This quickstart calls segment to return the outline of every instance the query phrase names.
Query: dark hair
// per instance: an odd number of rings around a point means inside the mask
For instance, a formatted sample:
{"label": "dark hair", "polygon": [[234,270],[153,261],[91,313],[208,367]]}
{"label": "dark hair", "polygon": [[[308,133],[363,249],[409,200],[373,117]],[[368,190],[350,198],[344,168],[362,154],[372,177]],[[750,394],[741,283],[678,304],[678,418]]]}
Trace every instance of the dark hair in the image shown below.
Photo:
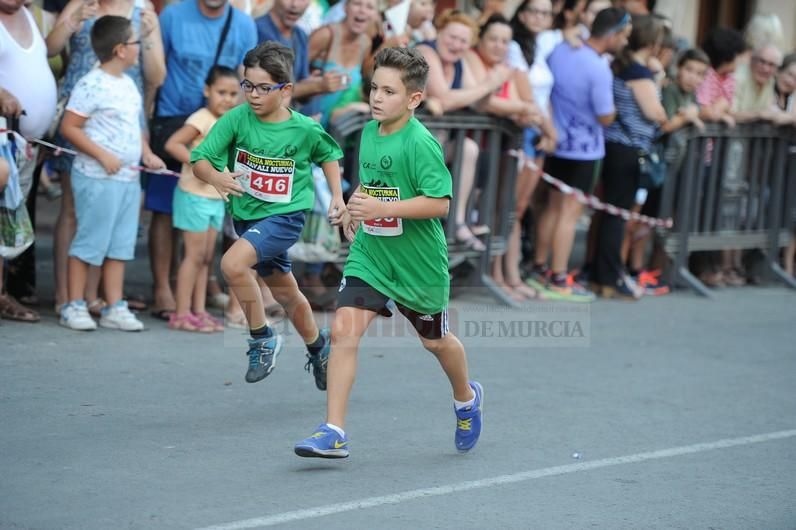
{"label": "dark hair", "polygon": [[375,60],[374,72],[381,67],[397,69],[400,73],[401,79],[409,92],[423,91],[426,85],[429,68],[428,64],[420,52],[412,48],[384,48],[376,55]]}
{"label": "dark hair", "polygon": [[526,25],[521,22],[519,18],[521,13],[527,9],[529,4],[534,0],[523,0],[516,10],[510,22],[513,33],[513,39],[517,42],[528,65],[532,65],[535,57],[536,43],[536,34],[529,30]]}
{"label": "dark hair", "polygon": [[628,39],[628,45],[616,54],[611,66],[614,73],[616,75],[628,68],[634,61],[632,53],[651,46],[658,45],[662,42],[664,35],[665,27],[662,20],[651,15],[638,15],[632,17],[632,31]]}
{"label": "dark hair", "polygon": [[264,41],[251,50],[246,53],[243,63],[244,68],[260,67],[268,73],[275,83],[291,83],[293,79],[293,67],[294,55],[291,49],[274,41]]}
{"label": "dark hair", "polygon": [[796,63],[796,51],[795,53],[791,53],[785,56],[779,69],[779,71],[783,71],[789,68],[792,64]]}
{"label": "dark hair", "polygon": [[702,48],[709,58],[711,66],[716,70],[722,65],[734,61],[736,57],[745,51],[746,47],[744,39],[741,33],[734,29],[719,27],[710,31],[706,36],[702,44]]}
{"label": "dark hair", "polygon": [[626,25],[625,20],[630,23],[630,14],[623,9],[619,8],[608,8],[599,12],[596,16],[592,25],[591,32],[591,36],[597,38],[603,37],[622,28]]}
{"label": "dark hair", "polygon": [[566,24],[566,12],[574,10],[577,6],[580,0],[565,0],[565,1],[560,12],[555,16],[553,24],[553,29],[564,29]]}
{"label": "dark hair", "polygon": [[114,51],[116,47],[127,42],[132,35],[132,27],[131,22],[128,18],[120,16],[106,15],[96,20],[91,30],[90,36],[92,48],[100,63],[103,64],[114,58]]}
{"label": "dark hair", "polygon": [[214,65],[209,71],[205,80],[205,85],[209,87],[213,85],[217,80],[221,78],[228,77],[238,79],[238,73],[233,69],[226,66],[220,65]]}
{"label": "dark hair", "polygon": [[509,22],[502,14],[496,13],[490,16],[479,28],[479,39],[483,37],[488,30],[490,26],[497,24],[505,25],[511,27]]}
{"label": "dark hair", "polygon": [[702,63],[706,65],[710,66],[710,60],[708,56],[701,49],[695,48],[691,48],[682,53],[678,60],[677,64],[678,68],[683,67],[687,61],[694,61]]}

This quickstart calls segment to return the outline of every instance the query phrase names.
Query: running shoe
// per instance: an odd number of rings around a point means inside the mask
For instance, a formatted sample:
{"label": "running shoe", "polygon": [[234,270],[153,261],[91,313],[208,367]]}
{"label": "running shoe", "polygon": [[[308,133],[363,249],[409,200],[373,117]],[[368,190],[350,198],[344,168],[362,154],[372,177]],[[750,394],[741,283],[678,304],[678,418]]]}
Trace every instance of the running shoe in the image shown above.
{"label": "running shoe", "polygon": [[458,451],[463,453],[472,449],[477,443],[481,433],[482,427],[483,391],[481,384],[471,380],[470,385],[475,394],[474,404],[461,410],[454,407],[457,423],[455,434],[455,444]]}
{"label": "running shoe", "polygon": [[320,334],[324,340],[324,346],[318,354],[312,354],[308,352],[306,355],[308,359],[304,369],[309,373],[311,369],[315,380],[316,387],[321,391],[325,391],[327,387],[327,367],[328,359],[331,347],[331,340],[329,328],[322,328]]}
{"label": "running shoe", "polygon": [[249,367],[245,377],[246,382],[251,383],[257,382],[265,378],[272,372],[276,365],[276,360],[283,347],[283,340],[282,336],[278,334],[274,334],[273,336],[261,339],[248,339],[249,347],[247,354],[249,358]]}
{"label": "running shoe", "polygon": [[347,438],[325,424],[321,424],[311,436],[305,439],[294,446],[294,451],[296,455],[303,457],[328,458],[345,458],[349,456],[348,443]]}

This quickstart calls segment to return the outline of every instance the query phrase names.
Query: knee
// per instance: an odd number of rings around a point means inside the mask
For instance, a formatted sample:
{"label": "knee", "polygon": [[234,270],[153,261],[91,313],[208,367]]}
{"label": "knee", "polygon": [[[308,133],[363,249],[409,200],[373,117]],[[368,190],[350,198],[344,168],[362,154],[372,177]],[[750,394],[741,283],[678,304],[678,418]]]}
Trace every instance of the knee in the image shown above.
{"label": "knee", "polygon": [[221,270],[224,277],[228,280],[239,278],[249,273],[249,268],[238,260],[228,254],[221,258]]}
{"label": "knee", "polygon": [[423,347],[428,351],[436,356],[440,355],[449,348],[452,342],[456,340],[452,334],[449,334],[444,337],[437,339],[431,339],[420,337]]}

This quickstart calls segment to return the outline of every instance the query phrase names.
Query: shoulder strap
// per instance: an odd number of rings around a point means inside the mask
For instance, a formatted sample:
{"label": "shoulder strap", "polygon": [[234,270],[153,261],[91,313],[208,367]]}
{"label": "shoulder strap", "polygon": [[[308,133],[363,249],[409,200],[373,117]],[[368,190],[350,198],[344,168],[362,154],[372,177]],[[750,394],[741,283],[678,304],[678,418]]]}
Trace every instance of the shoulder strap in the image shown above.
{"label": "shoulder strap", "polygon": [[217,48],[213,62],[213,66],[217,65],[227,36],[230,28],[234,10],[233,6],[230,4],[228,4],[228,13],[222,30]]}

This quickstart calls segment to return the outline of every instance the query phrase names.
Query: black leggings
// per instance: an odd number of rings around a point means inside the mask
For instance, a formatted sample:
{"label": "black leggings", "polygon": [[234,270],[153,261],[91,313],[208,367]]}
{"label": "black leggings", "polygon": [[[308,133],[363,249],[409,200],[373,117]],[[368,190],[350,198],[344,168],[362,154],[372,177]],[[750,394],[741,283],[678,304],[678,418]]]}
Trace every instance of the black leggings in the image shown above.
{"label": "black leggings", "polygon": [[[607,142],[602,174],[603,201],[621,208],[630,209],[633,205],[639,181],[638,149],[617,143]],[[624,272],[624,265],[621,258],[621,249],[624,236],[625,221],[621,216],[603,215],[598,231],[594,264],[594,281],[600,285],[615,286]]]}

